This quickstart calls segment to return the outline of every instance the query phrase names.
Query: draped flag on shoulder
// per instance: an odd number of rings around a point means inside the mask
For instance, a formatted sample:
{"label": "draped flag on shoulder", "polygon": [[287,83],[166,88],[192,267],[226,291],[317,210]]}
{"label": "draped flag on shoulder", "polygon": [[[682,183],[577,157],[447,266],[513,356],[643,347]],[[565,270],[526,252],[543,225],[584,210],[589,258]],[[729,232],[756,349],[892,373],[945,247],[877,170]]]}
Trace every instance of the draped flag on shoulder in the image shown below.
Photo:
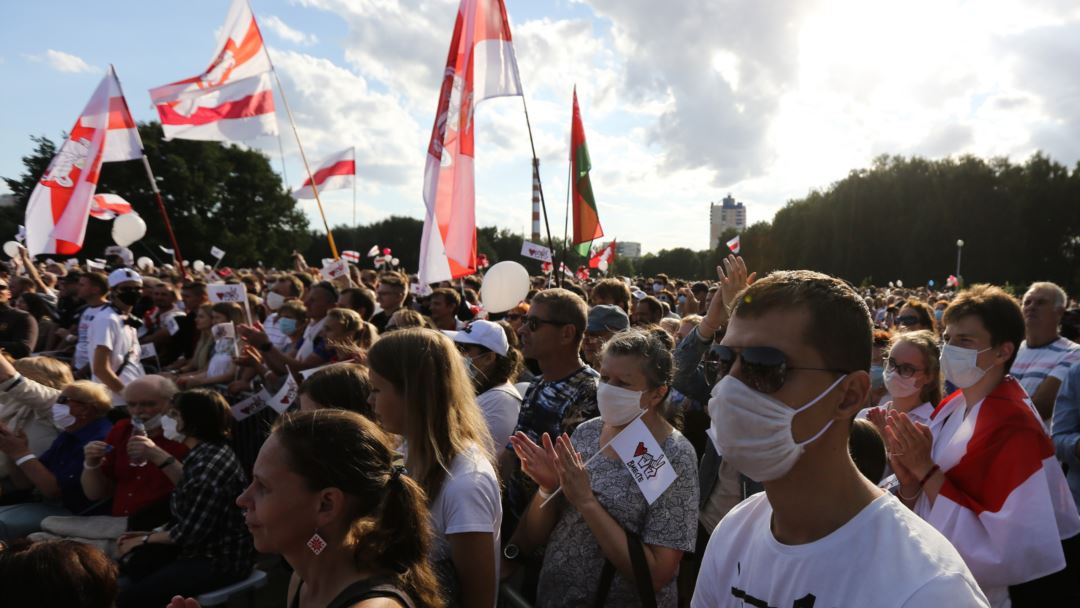
{"label": "draped flag on shoulder", "polygon": [[42,254],[74,254],[81,249],[102,163],[135,159],[142,156],[141,143],[114,71],[111,66],[80,115],[70,133],[30,195],[25,214],[26,246],[31,256]]}
{"label": "draped flag on shoulder", "polygon": [[149,92],[159,114],[166,139],[233,141],[249,139],[264,135],[276,135],[278,131],[270,76],[271,66],[258,26],[246,0],[233,0],[220,35],[216,52],[207,69],[200,75],[155,88]]}
{"label": "draped flag on shoulder", "polygon": [[734,254],[739,255],[741,251],[741,245],[740,236],[738,235],[733,238],[734,239],[728,240],[726,244],[730,251]]}
{"label": "draped flag on shoulder", "polygon": [[577,99],[575,86],[573,97],[573,102],[570,157],[571,173],[573,228],[572,244],[576,246],[579,255],[586,256],[590,250],[593,241],[604,235],[598,215],[598,211],[591,185],[590,175],[591,161],[586,142],[582,119]]}
{"label": "draped flag on shoulder", "polygon": [[[354,147],[350,147],[335,154],[318,165],[313,175],[315,184],[320,193],[329,190],[353,188],[356,174]],[[312,178],[307,178],[300,188],[293,192],[294,199],[314,199],[315,195],[312,186]]]}
{"label": "draped flag on shoulder", "polygon": [[133,212],[130,203],[118,195],[114,194],[95,194],[92,199],[89,213],[91,217],[101,220],[111,220],[118,216]]}
{"label": "draped flag on shoulder", "polygon": [[503,0],[461,0],[456,19],[426,161],[423,196],[426,206],[419,270],[419,283],[426,284],[469,275],[476,271],[476,230],[474,190],[474,128],[473,113],[476,105],[487,99],[502,96],[521,96],[522,92],[507,16]]}
{"label": "draped flag on shoulder", "polygon": [[678,475],[648,427],[638,417],[624,428],[616,437],[612,439],[610,445],[618,455],[640,489],[648,503],[652,504],[674,482]]}

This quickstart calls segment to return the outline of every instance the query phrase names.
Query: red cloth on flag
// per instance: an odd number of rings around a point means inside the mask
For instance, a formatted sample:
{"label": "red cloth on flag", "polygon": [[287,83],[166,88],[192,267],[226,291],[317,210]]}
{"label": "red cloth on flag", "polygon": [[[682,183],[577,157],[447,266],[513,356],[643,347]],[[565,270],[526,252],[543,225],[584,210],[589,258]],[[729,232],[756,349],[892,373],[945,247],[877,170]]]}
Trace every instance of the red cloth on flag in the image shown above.
{"label": "red cloth on flag", "polygon": [[101,220],[112,220],[119,215],[123,215],[132,212],[131,204],[121,197],[114,194],[96,194],[93,198],[89,213],[91,217]]}
{"label": "red cloth on flag", "polygon": [[616,243],[614,240],[599,251],[590,259],[588,264],[590,268],[599,268],[601,261],[606,261],[609,265],[615,256]]}
{"label": "red cloth on flag", "polygon": [[[318,166],[312,177],[320,193],[327,190],[344,189],[351,188],[354,184],[356,172],[354,148],[349,147],[322,161]],[[307,178],[303,183],[301,187],[293,193],[294,197],[300,199],[311,199],[316,196],[312,187],[312,178]]]}
{"label": "red cloth on flag", "polygon": [[476,270],[476,230],[474,188],[474,108],[483,100],[499,96],[516,96],[522,94],[506,11],[502,0],[461,0],[450,47],[427,157],[423,195],[427,208],[421,246],[419,280],[422,285],[473,274]]}
{"label": "red cloth on flag", "polygon": [[219,141],[245,140],[262,135],[278,134],[271,83],[268,76],[271,66],[254,16],[245,0],[233,0],[222,31],[217,50],[209,66],[202,74],[153,89],[149,92],[159,114],[166,140],[174,138]]}

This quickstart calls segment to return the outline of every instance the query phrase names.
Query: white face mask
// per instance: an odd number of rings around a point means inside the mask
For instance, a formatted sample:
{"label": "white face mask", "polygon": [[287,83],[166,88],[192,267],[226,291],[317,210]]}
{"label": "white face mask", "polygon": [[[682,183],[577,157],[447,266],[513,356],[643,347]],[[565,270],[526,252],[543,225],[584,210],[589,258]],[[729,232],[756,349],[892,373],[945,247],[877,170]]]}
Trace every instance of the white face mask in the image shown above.
{"label": "white face mask", "polygon": [[885,371],[884,380],[884,385],[890,395],[894,397],[904,398],[912,395],[920,390],[915,385],[916,381],[914,377],[908,378],[903,378],[895,369],[890,369]]}
{"label": "white face mask", "polygon": [[267,294],[265,301],[268,308],[273,311],[277,311],[283,304],[286,298],[282,295],[272,291]]}
{"label": "white face mask", "polygon": [[63,430],[71,426],[77,422],[76,418],[71,414],[69,406],[65,404],[52,404],[52,416],[54,424],[57,428]]}
{"label": "white face mask", "polygon": [[186,436],[178,431],[178,421],[174,418],[170,416],[162,416],[160,423],[165,438],[175,442],[182,442]]}
{"label": "white face mask", "polygon": [[792,421],[794,416],[818,403],[846,378],[846,374],[838,379],[814,399],[799,408],[793,408],[774,398],[754,390],[733,376],[726,376],[714,386],[708,406],[714,442],[718,452],[740,472],[758,482],[772,481],[786,475],[795,464],[807,445],[816,440],[831,427],[833,419],[806,441],[796,442],[792,434]]}
{"label": "white face mask", "polygon": [[144,426],[147,431],[151,431],[160,427],[161,425],[161,420],[163,417],[160,413],[148,419],[142,421]]}
{"label": "white face mask", "polygon": [[604,423],[616,427],[625,425],[632,421],[641,411],[641,399],[644,391],[634,391],[601,382],[597,387],[596,395],[599,412]]}
{"label": "white face mask", "polygon": [[988,369],[979,368],[977,364],[978,355],[993,348],[989,348],[979,351],[947,344],[942,347],[940,358],[940,363],[946,379],[955,386],[961,389],[969,388],[982,379]]}

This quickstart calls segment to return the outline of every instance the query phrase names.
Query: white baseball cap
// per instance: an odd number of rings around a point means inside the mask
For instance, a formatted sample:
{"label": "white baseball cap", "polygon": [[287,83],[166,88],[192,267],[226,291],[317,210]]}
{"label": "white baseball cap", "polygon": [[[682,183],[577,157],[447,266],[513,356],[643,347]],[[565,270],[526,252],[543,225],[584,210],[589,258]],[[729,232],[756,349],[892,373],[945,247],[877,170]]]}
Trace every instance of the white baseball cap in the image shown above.
{"label": "white baseball cap", "polygon": [[129,268],[120,268],[111,272],[108,277],[108,284],[110,289],[122,283],[129,282],[135,282],[140,285],[143,283],[141,275],[135,271]]}
{"label": "white baseball cap", "polygon": [[499,355],[505,357],[509,349],[509,344],[505,333],[502,327],[496,323],[484,320],[477,320],[467,324],[461,331],[443,331],[457,344],[473,344],[485,347]]}

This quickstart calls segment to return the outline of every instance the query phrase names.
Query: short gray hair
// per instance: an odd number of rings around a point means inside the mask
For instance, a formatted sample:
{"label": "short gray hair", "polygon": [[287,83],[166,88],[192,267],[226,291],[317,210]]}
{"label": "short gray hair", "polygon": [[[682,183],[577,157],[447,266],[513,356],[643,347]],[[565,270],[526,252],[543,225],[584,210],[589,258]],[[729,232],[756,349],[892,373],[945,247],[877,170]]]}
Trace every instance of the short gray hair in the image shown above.
{"label": "short gray hair", "polygon": [[1048,291],[1052,293],[1055,307],[1064,310],[1067,303],[1067,295],[1063,288],[1052,282],[1033,282],[1025,294],[1026,295],[1036,291]]}
{"label": "short gray hair", "polygon": [[143,386],[155,392],[161,400],[171,401],[175,394],[180,391],[174,381],[162,375],[148,375],[136,379],[127,384],[123,391],[125,395],[132,386]]}

